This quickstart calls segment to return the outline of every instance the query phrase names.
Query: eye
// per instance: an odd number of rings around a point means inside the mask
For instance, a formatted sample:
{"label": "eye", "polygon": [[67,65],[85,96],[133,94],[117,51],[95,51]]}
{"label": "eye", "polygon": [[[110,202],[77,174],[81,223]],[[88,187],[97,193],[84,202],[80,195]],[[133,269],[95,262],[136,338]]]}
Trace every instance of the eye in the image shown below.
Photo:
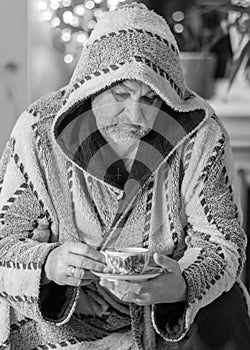
{"label": "eye", "polygon": [[156,95],[152,96],[143,96],[142,98],[144,102],[148,104],[152,104],[158,100],[160,98]]}
{"label": "eye", "polygon": [[117,99],[125,99],[129,98],[130,94],[128,92],[124,92],[116,91],[113,90],[112,92],[113,96]]}

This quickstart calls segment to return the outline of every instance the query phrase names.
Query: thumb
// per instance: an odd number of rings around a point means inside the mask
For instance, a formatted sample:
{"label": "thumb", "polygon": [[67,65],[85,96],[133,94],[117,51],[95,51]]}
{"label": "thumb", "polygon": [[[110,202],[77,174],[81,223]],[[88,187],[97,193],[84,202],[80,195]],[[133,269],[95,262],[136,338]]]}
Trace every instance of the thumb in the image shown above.
{"label": "thumb", "polygon": [[165,255],[158,253],[154,253],[154,257],[155,263],[161,266],[168,272],[172,272],[176,270],[176,261],[170,258]]}

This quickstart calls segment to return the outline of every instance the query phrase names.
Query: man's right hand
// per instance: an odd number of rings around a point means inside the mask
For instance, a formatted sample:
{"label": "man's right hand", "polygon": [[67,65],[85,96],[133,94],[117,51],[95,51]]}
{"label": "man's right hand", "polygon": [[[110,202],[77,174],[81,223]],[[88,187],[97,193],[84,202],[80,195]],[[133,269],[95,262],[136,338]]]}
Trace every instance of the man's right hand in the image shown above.
{"label": "man's right hand", "polygon": [[60,285],[78,286],[87,284],[95,279],[99,279],[89,270],[100,272],[108,271],[104,255],[92,247],[84,243],[65,242],[65,243],[51,251],[48,256],[44,268],[44,281],[52,281]]}

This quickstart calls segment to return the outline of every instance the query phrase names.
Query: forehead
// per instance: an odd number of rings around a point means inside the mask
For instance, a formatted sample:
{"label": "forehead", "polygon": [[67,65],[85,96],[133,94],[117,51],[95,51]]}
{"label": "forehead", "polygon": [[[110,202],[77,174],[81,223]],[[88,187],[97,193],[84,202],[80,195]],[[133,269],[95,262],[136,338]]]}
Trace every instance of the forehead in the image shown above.
{"label": "forehead", "polygon": [[124,80],[124,81],[116,83],[114,86],[115,87],[122,87],[129,90],[134,91],[135,91],[139,90],[146,94],[150,93],[154,93],[154,90],[150,89],[152,88],[150,87],[144,83],[140,81],[134,80]]}

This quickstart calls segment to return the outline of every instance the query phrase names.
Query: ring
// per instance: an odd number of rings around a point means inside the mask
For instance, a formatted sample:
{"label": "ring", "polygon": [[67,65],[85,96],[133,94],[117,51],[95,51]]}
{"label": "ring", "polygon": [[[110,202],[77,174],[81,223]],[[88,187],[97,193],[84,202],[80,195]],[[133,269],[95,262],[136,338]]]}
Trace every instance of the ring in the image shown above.
{"label": "ring", "polygon": [[74,276],[76,268],[75,266],[72,266],[71,271],[71,276],[75,277]]}

